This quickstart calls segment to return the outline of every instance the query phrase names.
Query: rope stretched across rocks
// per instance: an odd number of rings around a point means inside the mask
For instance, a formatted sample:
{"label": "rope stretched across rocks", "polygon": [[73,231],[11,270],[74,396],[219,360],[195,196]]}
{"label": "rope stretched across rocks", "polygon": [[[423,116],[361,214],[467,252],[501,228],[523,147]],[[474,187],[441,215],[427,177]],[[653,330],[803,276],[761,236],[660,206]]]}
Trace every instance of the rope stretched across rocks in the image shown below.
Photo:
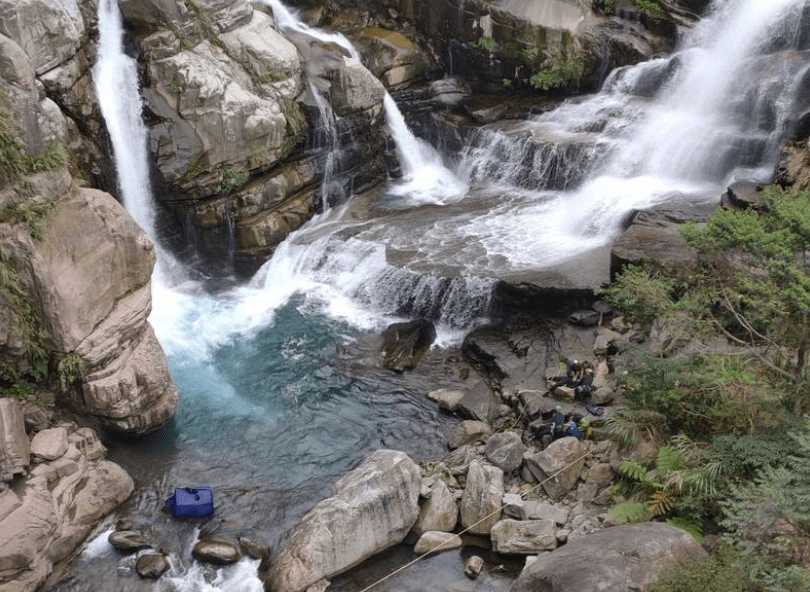
{"label": "rope stretched across rocks", "polygon": [[[377,580],[359,592],[366,592],[384,581],[405,570],[423,559],[429,555],[436,552],[448,543],[448,541],[443,541],[399,568]],[[561,473],[568,469],[590,454],[590,452],[586,451],[567,465],[554,473],[521,495],[522,497],[533,492],[547,482],[556,477]],[[460,536],[467,533],[476,526],[489,519],[495,515],[501,513],[507,504],[502,504],[501,506],[457,534]]]}

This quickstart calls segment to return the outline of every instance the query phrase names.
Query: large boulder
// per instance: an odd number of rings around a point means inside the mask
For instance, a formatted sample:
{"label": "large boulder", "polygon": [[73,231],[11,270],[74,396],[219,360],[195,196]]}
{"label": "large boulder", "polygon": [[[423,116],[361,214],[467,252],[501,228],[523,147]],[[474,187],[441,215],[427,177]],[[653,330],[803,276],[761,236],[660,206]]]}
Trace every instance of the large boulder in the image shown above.
{"label": "large boulder", "polygon": [[584,467],[586,453],[586,449],[576,437],[565,437],[554,441],[545,449],[537,453],[524,455],[524,460],[531,474],[540,482],[548,495],[554,499],[561,499],[572,489],[578,480]]}
{"label": "large boulder", "polygon": [[36,74],[42,74],[73,57],[81,45],[85,32],[85,25],[77,0],[67,0],[56,2],[45,0],[1,0],[0,5],[0,33],[16,41],[25,52]]}
{"label": "large boulder", "polygon": [[467,483],[460,504],[461,525],[474,534],[489,534],[493,526],[499,519],[501,515],[501,504],[504,493],[503,471],[499,468],[483,463],[476,459],[470,463],[467,475]]}
{"label": "large boulder", "polygon": [[503,554],[534,554],[555,549],[557,545],[556,526],[552,520],[516,520],[506,519],[498,522],[493,526],[490,534],[494,551]]}
{"label": "large boulder", "polygon": [[414,525],[419,513],[418,501],[421,487],[421,474],[418,466],[404,453],[390,450],[377,450],[356,469],[342,478],[335,486],[335,495],[317,504],[302,520],[293,533],[287,547],[273,560],[265,581],[267,588],[279,592],[301,592],[320,580],[340,573],[381,551],[402,541]]}
{"label": "large boulder", "polygon": [[[132,479],[116,464],[100,458],[91,461],[95,447],[88,445],[89,429],[76,430],[73,426],[68,435],[69,444],[59,458],[43,461],[33,467],[28,476],[18,478],[13,489],[8,489],[0,493],[0,589],[31,592],[41,584],[55,563],[66,559],[86,538],[103,517],[128,498],[134,487]],[[75,444],[79,442],[85,443],[82,451]]]}
{"label": "large boulder", "polygon": [[241,185],[238,180],[254,170],[268,169],[284,157],[301,132],[293,102],[302,89],[301,70],[295,48],[275,30],[269,17],[257,11],[249,24],[222,37],[223,50],[206,40],[197,45],[147,62],[150,84],[142,89],[146,107],[155,118],[149,131],[153,155],[163,184],[173,190],[160,192],[165,198],[200,197],[231,192]]}
{"label": "large boulder", "polygon": [[151,274],[155,259],[153,244],[121,205],[104,192],[77,188],[66,171],[29,177],[28,185],[34,196],[31,200],[58,205],[45,209],[41,222],[41,237],[34,239],[25,224],[9,225],[0,229],[0,242],[15,259],[21,288],[27,292],[52,355],[57,361],[71,356],[80,369],[80,389],[69,389],[67,400],[80,412],[97,416],[105,426],[120,432],[135,435],[151,431],[165,424],[174,414],[177,403],[177,391],[170,376],[164,355],[147,320],[151,307]]}
{"label": "large boulder", "polygon": [[651,583],[663,572],[693,558],[705,557],[706,553],[698,543],[686,532],[662,523],[645,523],[610,528],[571,542],[549,553],[542,554],[524,569],[511,588],[509,592],[560,592],[574,590],[609,590],[613,592],[635,592],[648,589]]}

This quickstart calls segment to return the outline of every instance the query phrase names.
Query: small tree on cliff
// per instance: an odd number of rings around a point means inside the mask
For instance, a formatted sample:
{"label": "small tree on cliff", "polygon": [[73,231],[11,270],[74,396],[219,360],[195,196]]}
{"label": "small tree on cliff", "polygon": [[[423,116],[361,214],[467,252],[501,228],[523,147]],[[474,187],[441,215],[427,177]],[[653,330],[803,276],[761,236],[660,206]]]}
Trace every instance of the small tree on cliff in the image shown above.
{"label": "small tree on cliff", "polygon": [[701,271],[687,282],[690,289],[703,291],[705,299],[714,305],[705,310],[706,317],[735,342],[745,346],[770,368],[789,378],[802,390],[806,390],[808,347],[810,343],[810,199],[805,191],[788,191],[774,185],[762,192],[763,207],[761,212],[750,210],[718,210],[703,228],[691,223],[684,230],[689,244],[698,248],[701,255]]}

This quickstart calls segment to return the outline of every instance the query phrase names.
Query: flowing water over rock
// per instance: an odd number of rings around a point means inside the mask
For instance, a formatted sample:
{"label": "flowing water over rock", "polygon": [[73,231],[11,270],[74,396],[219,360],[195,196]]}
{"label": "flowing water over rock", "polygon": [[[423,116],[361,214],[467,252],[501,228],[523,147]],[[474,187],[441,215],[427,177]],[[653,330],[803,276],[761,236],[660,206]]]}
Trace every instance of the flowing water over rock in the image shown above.
{"label": "flowing water over rock", "polygon": [[[160,509],[175,485],[211,485],[216,493],[217,517],[203,528],[220,534],[253,536],[275,546],[310,506],[327,495],[336,478],[380,446],[404,450],[417,459],[441,456],[445,449],[444,430],[452,421],[423,396],[427,391],[456,384],[451,347],[488,314],[490,286],[498,278],[569,287],[592,287],[605,279],[604,254],[628,212],[682,196],[715,201],[731,181],[766,182],[772,173],[779,145],[802,110],[809,60],[801,44],[801,0],[725,0],[693,31],[678,54],[612,73],[599,95],[571,100],[545,115],[483,126],[460,154],[442,154],[412,136],[389,96],[389,125],[401,152],[404,178],[320,214],[281,245],[249,284],[211,295],[173,271],[174,265],[164,254],[153,279],[154,310],[150,319],[168,356],[182,398],[178,414],[168,428],[135,443],[117,442],[110,455],[134,476],[138,491],[120,512],[169,550],[173,568],[157,585],[160,590],[260,590],[256,561],[246,560],[213,576],[189,556],[198,525],[173,520]],[[379,333],[388,323],[417,316],[436,320],[441,348],[430,350],[416,371],[399,376],[379,368]],[[98,538],[74,563],[58,590],[155,590],[133,573],[132,564]],[[375,590],[442,589],[436,573],[460,560],[440,556]],[[377,562],[366,573],[340,579],[335,589],[356,590],[390,567]],[[324,34],[304,28],[271,0],[280,26],[315,35]],[[590,253],[595,269],[571,268],[569,261]],[[109,125],[132,115],[104,110]],[[506,584],[482,580],[476,589],[506,589]],[[116,27],[113,9],[102,23]]]}

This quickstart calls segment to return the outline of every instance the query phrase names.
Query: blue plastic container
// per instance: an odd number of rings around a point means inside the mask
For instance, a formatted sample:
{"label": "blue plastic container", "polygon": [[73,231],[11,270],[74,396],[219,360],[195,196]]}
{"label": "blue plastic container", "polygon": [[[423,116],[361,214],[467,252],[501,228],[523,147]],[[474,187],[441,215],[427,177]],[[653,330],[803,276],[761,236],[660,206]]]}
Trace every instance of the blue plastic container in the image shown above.
{"label": "blue plastic container", "polygon": [[174,516],[178,518],[202,518],[211,516],[214,510],[213,505],[213,494],[211,488],[206,486],[195,488],[176,488],[173,496],[166,500],[166,505]]}

